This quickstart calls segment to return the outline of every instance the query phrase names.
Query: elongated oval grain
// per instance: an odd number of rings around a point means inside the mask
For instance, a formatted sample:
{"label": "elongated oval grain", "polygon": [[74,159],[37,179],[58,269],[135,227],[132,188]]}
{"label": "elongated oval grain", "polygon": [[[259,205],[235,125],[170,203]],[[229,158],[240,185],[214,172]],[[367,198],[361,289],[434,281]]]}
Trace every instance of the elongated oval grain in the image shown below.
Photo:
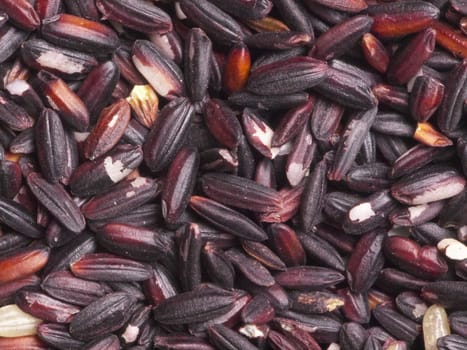
{"label": "elongated oval grain", "polygon": [[70,180],[70,187],[71,193],[77,196],[84,197],[106,192],[111,187],[124,179],[143,162],[143,153],[141,147],[127,144],[123,144],[116,147],[101,157],[81,163],[81,165],[73,171]]}
{"label": "elongated oval grain", "polygon": [[159,98],[156,93],[150,85],[135,85],[127,98],[127,102],[130,104],[136,120],[133,120],[133,122],[139,122],[144,126],[148,128],[152,127],[157,119],[158,115]]}
{"label": "elongated oval grain", "polygon": [[308,233],[319,219],[324,204],[324,200],[327,187],[326,175],[327,169],[327,165],[325,160],[323,160],[317,164],[314,169],[305,181],[306,181],[305,188],[301,198],[301,202],[299,214],[299,218],[301,226],[304,232]]}
{"label": "elongated oval grain", "polygon": [[328,173],[328,178],[331,180],[340,180],[350,170],[352,163],[355,159],[359,150],[363,143],[366,136],[374,121],[375,121],[377,109],[373,108],[364,112],[355,113],[346,126],[346,130],[335,154],[333,163]]}
{"label": "elongated oval grain", "polygon": [[149,133],[143,146],[144,158],[146,163],[152,171],[157,172],[166,168],[176,155],[185,140],[194,111],[192,104],[185,98],[178,98],[165,106],[161,112],[157,121]]}
{"label": "elongated oval grain", "polygon": [[37,331],[39,338],[48,344],[56,347],[64,349],[64,348],[72,350],[81,350],[85,343],[72,337],[68,330],[68,326],[54,323],[44,323],[39,325]]}
{"label": "elongated oval grain", "polygon": [[31,117],[24,108],[17,104],[9,98],[2,92],[0,95],[0,121],[13,130],[21,131],[27,129],[31,127],[33,123]]}
{"label": "elongated oval grain", "polygon": [[50,182],[57,182],[65,175],[66,157],[63,147],[63,143],[65,143],[65,132],[61,121],[58,115],[51,109],[44,109],[42,112],[40,117],[35,126],[35,138],[38,158],[41,168],[43,176]]}
{"label": "elongated oval grain", "polygon": [[219,203],[204,197],[196,196],[192,196],[190,202],[190,207],[216,227],[239,237],[257,241],[264,241],[267,237],[266,233],[250,219],[240,213],[233,210]]}
{"label": "elongated oval grain", "polygon": [[78,278],[74,276],[68,271],[58,271],[49,274],[44,278],[40,287],[50,295],[60,300],[84,307],[106,294],[108,290],[103,284],[96,282]]}
{"label": "elongated oval grain", "polygon": [[144,40],[139,40],[134,43],[132,54],[132,59],[137,69],[147,80],[158,94],[166,98],[171,99],[182,94],[184,89],[183,75],[179,68],[172,61],[167,59],[151,42]]}
{"label": "elongated oval grain", "polygon": [[[11,304],[0,307],[0,337],[9,338],[14,338],[36,334],[36,328],[42,321],[24,312],[15,304]],[[0,346],[4,347],[3,346],[0,342]]]}
{"label": "elongated oval grain", "polygon": [[59,14],[43,21],[41,28],[41,32],[44,38],[51,42],[64,47],[92,53],[93,52],[112,53],[118,47],[119,39],[114,31],[107,26],[103,24],[85,19],[77,16],[66,14]]}
{"label": "elongated oval grain", "polygon": [[75,315],[70,325],[70,334],[74,337],[81,340],[89,340],[106,334],[116,330],[124,325],[131,315],[129,312],[136,301],[131,295],[120,292],[115,292],[102,297],[92,303]]}
{"label": "elongated oval grain", "polygon": [[366,16],[355,16],[338,24],[325,33],[324,33],[316,40],[313,55],[318,58],[328,60],[346,53],[363,35],[369,31],[373,23],[373,18]]}
{"label": "elongated oval grain", "polygon": [[[314,141],[309,126],[305,124],[303,128],[295,139],[291,150],[288,154],[285,169],[287,179],[290,185],[294,187],[300,184],[308,172],[311,164],[316,155],[317,145]],[[282,147],[286,148],[288,145],[286,144]]]}
{"label": "elongated oval grain", "polygon": [[442,337],[449,335],[450,333],[449,321],[445,310],[442,306],[436,305],[431,305],[426,312],[423,318],[423,323],[424,345],[427,350],[434,349],[434,350],[438,348],[437,344],[437,340]]}
{"label": "elongated oval grain", "polygon": [[[0,291],[0,306],[13,303],[40,319],[41,324],[25,322],[16,328],[0,314],[0,350],[118,350],[172,349],[281,350],[402,350],[406,348],[463,349],[467,332],[467,214],[467,83],[466,57],[467,9],[465,0],[182,0],[0,0]],[[37,334],[5,339],[1,324],[8,335]]]}
{"label": "elongated oval grain", "polygon": [[178,153],[168,170],[167,179],[162,192],[161,204],[162,206],[162,214],[166,222],[170,224],[176,224],[188,204],[191,195],[195,185],[196,175],[199,165],[199,155],[196,149],[188,148],[182,148]]}
{"label": "elongated oval grain", "polygon": [[207,102],[204,114],[205,122],[213,137],[226,147],[233,149],[237,147],[240,141],[242,132],[240,123],[236,117],[235,112],[226,104],[221,100],[215,99],[211,99]]}
{"label": "elongated oval grain", "polygon": [[188,93],[193,102],[201,102],[206,96],[208,86],[210,77],[210,58],[212,54],[212,42],[203,30],[196,28],[190,30],[186,39],[185,52],[184,56],[185,60],[185,79]]}
{"label": "elongated oval grain", "polygon": [[121,1],[97,0],[96,5],[99,10],[106,18],[120,23],[126,27],[142,32],[153,33],[164,33],[172,30],[172,22],[168,14],[160,8],[153,4],[142,1]]}
{"label": "elongated oval grain", "polygon": [[382,250],[383,241],[385,236],[383,232],[379,232],[375,231],[367,234],[362,237],[357,244],[354,251],[347,264],[347,276],[351,290],[356,293],[364,293],[372,286],[378,276],[380,270],[384,261],[383,259]]}
{"label": "elongated oval grain", "polygon": [[223,348],[229,348],[249,350],[256,350],[257,348],[252,344],[242,335],[222,325],[216,325],[208,329],[210,341],[218,347]]}
{"label": "elongated oval grain", "polygon": [[196,224],[190,224],[185,227],[179,246],[179,254],[180,278],[182,286],[184,290],[192,290],[198,286],[201,282],[202,275],[201,260],[201,251],[203,243],[199,226]]}
{"label": "elongated oval grain", "polygon": [[131,116],[129,104],[125,100],[121,99],[108,107],[102,110],[98,120],[92,131],[85,141],[84,146],[84,156],[89,159],[94,159],[104,154],[111,149],[118,143],[129,123]]}
{"label": "elongated oval grain", "polygon": [[396,83],[400,85],[406,83],[417,74],[425,60],[429,58],[433,52],[435,47],[435,42],[436,32],[434,29],[428,28],[413,38],[411,42],[397,52],[390,62],[387,73],[389,81]]}
{"label": "elongated oval grain", "polygon": [[43,230],[35,221],[30,212],[26,208],[14,201],[0,196],[0,221],[7,226],[10,227],[20,233],[32,238],[36,238],[42,235]]}
{"label": "elongated oval grain", "polygon": [[192,291],[178,294],[172,297],[167,299],[158,305],[154,311],[154,316],[156,320],[164,324],[175,325],[206,321],[230,310],[233,306],[236,294],[232,292],[218,288],[205,287]]}
{"label": "elongated oval grain", "polygon": [[86,224],[84,217],[79,208],[62,185],[49,183],[37,173],[30,173],[27,179],[29,187],[33,193],[40,202],[45,207],[68,229],[73,232],[81,232],[84,228]]}
{"label": "elongated oval grain", "polygon": [[466,185],[466,181],[465,177],[461,175],[454,169],[449,167],[435,166],[426,167],[403,178],[391,187],[391,193],[396,199],[403,203],[411,205],[423,204],[452,197],[460,193]]}
{"label": "elongated oval grain", "polygon": [[310,232],[311,233],[299,235],[299,238],[304,250],[309,258],[313,261],[326,266],[334,269],[338,271],[344,271],[345,269],[344,261],[340,255],[334,247],[323,239],[318,236],[314,233]]}
{"label": "elongated oval grain", "polygon": [[423,287],[421,295],[423,298],[431,303],[435,303],[450,309],[454,308],[460,303],[464,303],[467,298],[467,294],[465,293],[465,289],[467,285],[466,281],[435,281],[437,282],[432,282]]}
{"label": "elongated oval grain", "polygon": [[63,302],[51,297],[46,294],[32,290],[23,289],[16,294],[15,299],[16,304],[25,312],[44,321],[59,323],[70,323],[74,315],[80,311],[79,307]]}
{"label": "elongated oval grain", "polygon": [[134,178],[136,179],[123,181],[114,187],[112,191],[99,195],[93,197],[83,205],[82,210],[83,214],[87,219],[94,220],[99,220],[112,218],[128,212],[128,210],[133,210],[146,203],[157,196],[160,191],[160,186],[158,182],[152,179],[141,177]]}
{"label": "elongated oval grain", "polygon": [[179,2],[182,10],[194,23],[205,31],[213,40],[222,44],[229,44],[241,41],[244,36],[244,34],[238,22],[229,15],[213,4],[206,0],[202,0],[195,2],[188,0],[183,0]]}
{"label": "elongated oval grain", "polygon": [[149,278],[150,274],[148,266],[130,259],[121,258],[115,255],[104,253],[96,253],[94,254],[87,254],[77,261],[70,264],[70,268],[74,275],[81,278],[98,281],[123,282],[141,281]]}
{"label": "elongated oval grain", "polygon": [[434,246],[426,245],[421,247],[413,240],[409,238],[398,236],[390,236],[385,240],[383,250],[384,248],[385,257],[398,267],[418,277],[426,279],[436,279],[442,276],[448,271],[448,267],[447,263],[443,257]]}
{"label": "elongated oval grain", "polygon": [[32,68],[39,70],[43,69],[63,78],[72,79],[78,79],[87,75],[91,69],[97,65],[97,61],[92,55],[73,50],[66,49],[52,44],[44,40],[35,38],[24,42],[21,48],[21,56],[24,62]]}
{"label": "elongated oval grain", "polygon": [[227,289],[233,287],[235,276],[235,272],[232,264],[222,251],[209,246],[205,245],[202,252],[203,256],[203,262],[208,274],[212,280],[216,282],[220,286]]}
{"label": "elongated oval grain", "polygon": [[118,86],[120,74],[118,66],[112,61],[106,61],[93,69],[82,82],[77,92],[77,94],[86,107],[90,115],[91,123],[94,123],[102,110],[110,101],[112,96],[111,94]]}
{"label": "elongated oval grain", "polygon": [[276,128],[273,136],[271,142],[271,146],[280,146],[291,140],[295,136],[296,136],[303,127],[306,124],[315,105],[315,97],[311,96],[307,102],[302,105],[292,109],[287,112],[281,119],[280,123]]}
{"label": "elongated oval grain", "polygon": [[418,324],[404,316],[397,311],[389,305],[379,305],[373,310],[373,314],[376,319],[390,334],[399,339],[404,340],[410,343],[413,343],[420,332],[422,328]]}
{"label": "elongated oval grain", "polygon": [[60,78],[48,72],[42,70],[38,73],[37,77],[39,91],[45,103],[62,117],[63,122],[75,130],[80,131],[84,131],[89,127],[90,117],[89,112],[86,106],[79,96]]}
{"label": "elongated oval grain", "polygon": [[251,180],[245,179],[241,177],[233,175],[214,173],[206,173],[201,179],[201,185],[205,194],[212,199],[229,206],[261,212],[267,212],[276,209],[279,205],[280,201],[280,197],[278,192],[272,189],[262,186]]}
{"label": "elongated oval grain", "polygon": [[388,3],[383,3],[372,6],[368,9],[369,15],[373,17],[374,21],[372,28],[372,32],[384,38],[397,37],[417,32],[430,26],[433,20],[439,17],[441,11],[435,6],[428,2],[420,1],[412,1],[414,2]]}
{"label": "elongated oval grain", "polygon": [[252,281],[256,284],[262,286],[269,287],[275,284],[275,280],[269,272],[261,263],[256,260],[249,257],[244,254],[238,249],[232,248],[225,253],[227,257],[237,269],[241,271],[246,278]]}
{"label": "elongated oval grain", "polygon": [[293,289],[320,290],[338,283],[344,279],[344,276],[338,272],[332,269],[322,267],[310,266],[300,266],[292,267],[274,276],[277,283],[284,287]]}
{"label": "elongated oval grain", "polygon": [[262,95],[278,95],[286,93],[291,93],[303,91],[323,81],[327,76],[328,67],[326,63],[320,60],[307,57],[296,57],[290,59],[265,65],[253,71],[250,75],[247,88],[251,92]]}
{"label": "elongated oval grain", "polygon": [[277,8],[283,15],[283,19],[286,25],[293,30],[298,31],[305,33],[309,36],[311,41],[314,41],[314,33],[313,24],[311,20],[307,15],[306,9],[301,2],[294,1],[288,0],[274,0],[273,3],[275,8]]}
{"label": "elongated oval grain", "polygon": [[240,243],[242,243],[242,247],[248,255],[255,259],[268,268],[273,270],[277,270],[281,271],[286,269],[285,263],[270,249],[264,244],[259,242],[245,240]]}
{"label": "elongated oval grain", "polygon": [[163,258],[166,254],[166,243],[162,236],[165,235],[164,230],[153,230],[137,226],[119,223],[108,223],[97,231],[97,238],[99,242],[111,252],[121,255],[130,257],[137,260],[146,261],[151,261]]}
{"label": "elongated oval grain", "polygon": [[370,109],[376,106],[378,102],[369,84],[360,77],[358,77],[342,70],[336,69],[331,67],[326,78],[313,88],[314,90],[334,102],[334,100],[343,106],[363,110]]}
{"label": "elongated oval grain", "polygon": [[4,257],[0,258],[0,283],[5,283],[19,279],[35,273],[42,269],[46,264],[49,258],[50,250],[48,247],[39,247],[37,248],[24,248]]}
{"label": "elongated oval grain", "polygon": [[269,228],[268,233],[271,246],[281,259],[288,266],[293,266],[304,265],[306,262],[306,257],[304,249],[295,231],[287,225],[283,224],[272,224]]}

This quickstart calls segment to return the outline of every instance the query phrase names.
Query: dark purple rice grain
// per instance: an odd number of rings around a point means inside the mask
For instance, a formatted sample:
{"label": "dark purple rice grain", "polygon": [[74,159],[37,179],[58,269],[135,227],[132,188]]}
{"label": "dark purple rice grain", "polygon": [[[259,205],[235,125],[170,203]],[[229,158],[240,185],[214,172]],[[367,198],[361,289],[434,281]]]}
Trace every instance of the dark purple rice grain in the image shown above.
{"label": "dark purple rice grain", "polygon": [[[467,41],[465,34],[466,5],[461,1],[426,1],[378,3],[372,0],[190,0],[153,2],[142,0],[36,0],[0,1],[0,269],[0,306],[16,303],[21,309],[43,320],[34,337],[14,340],[38,344],[35,349],[205,349],[349,349],[354,350],[424,348],[421,330],[430,324],[422,316],[429,305],[438,304],[446,309],[453,334],[438,338],[439,349],[464,349],[467,335],[466,296],[467,259],[457,261],[442,247],[447,239],[457,239],[460,249],[467,240],[467,124],[465,120],[467,93]],[[426,127],[455,146],[434,148],[417,131]],[[137,96],[146,116],[130,110],[129,94],[136,85],[141,92],[153,88],[154,94]],[[230,55],[238,47],[248,50],[252,61],[232,67]],[[387,62],[373,62],[371,43],[380,42]],[[242,72],[245,86],[232,92],[227,80]]]}

